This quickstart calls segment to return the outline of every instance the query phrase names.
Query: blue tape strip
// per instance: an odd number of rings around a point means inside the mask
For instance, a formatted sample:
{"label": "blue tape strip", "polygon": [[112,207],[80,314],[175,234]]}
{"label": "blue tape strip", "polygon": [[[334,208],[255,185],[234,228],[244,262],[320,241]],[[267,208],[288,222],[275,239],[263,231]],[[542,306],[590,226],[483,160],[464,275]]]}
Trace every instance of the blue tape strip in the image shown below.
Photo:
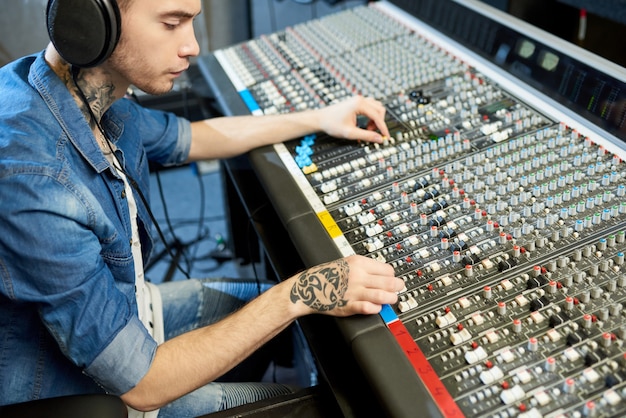
{"label": "blue tape strip", "polygon": [[250,91],[246,89],[247,90],[243,90],[239,91],[239,93],[245,104],[251,112],[253,112],[261,109],[253,97]]}
{"label": "blue tape strip", "polygon": [[397,321],[399,319],[398,318],[396,314],[393,310],[390,305],[383,305],[381,312],[379,313],[382,318],[386,324]]}

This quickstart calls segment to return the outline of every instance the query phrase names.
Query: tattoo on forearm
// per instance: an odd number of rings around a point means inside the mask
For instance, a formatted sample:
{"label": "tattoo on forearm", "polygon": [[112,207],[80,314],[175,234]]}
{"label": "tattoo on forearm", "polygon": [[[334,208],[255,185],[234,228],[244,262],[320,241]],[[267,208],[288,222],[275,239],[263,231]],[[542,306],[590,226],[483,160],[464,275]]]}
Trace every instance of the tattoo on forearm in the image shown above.
{"label": "tattoo on forearm", "polygon": [[290,297],[293,304],[300,301],[317,311],[322,312],[329,311],[337,307],[345,306],[347,302],[344,298],[348,285],[349,264],[342,259],[319,266],[308,270],[302,273],[292,288]]}

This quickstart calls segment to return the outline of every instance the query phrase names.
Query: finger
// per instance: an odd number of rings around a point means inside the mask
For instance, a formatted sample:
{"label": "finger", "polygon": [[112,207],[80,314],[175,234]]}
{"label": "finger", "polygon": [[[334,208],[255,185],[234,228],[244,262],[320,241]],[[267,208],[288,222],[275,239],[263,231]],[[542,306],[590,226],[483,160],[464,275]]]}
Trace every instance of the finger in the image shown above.
{"label": "finger", "polygon": [[354,263],[358,263],[359,266],[367,269],[368,273],[377,275],[393,277],[394,275],[394,270],[392,266],[384,262],[379,261],[365,256],[359,255],[354,255],[347,257],[350,264]]}
{"label": "finger", "polygon": [[377,143],[382,143],[384,139],[380,133],[370,130],[355,127],[349,129],[346,133],[346,137],[351,139]]}
{"label": "finger", "polygon": [[367,315],[371,315],[380,313],[382,309],[382,304],[377,304],[369,302],[363,301],[358,301],[360,302],[355,302],[351,308],[356,313]]}
{"label": "finger", "polygon": [[346,298],[350,304],[351,301],[356,303],[361,302],[365,302],[374,304],[378,305],[389,304],[395,304],[398,300],[398,296],[395,292],[391,292],[379,289],[373,289],[361,288],[357,290],[354,290],[352,295],[346,294]]}
{"label": "finger", "polygon": [[369,106],[364,114],[369,117],[371,121],[380,132],[382,136],[389,137],[390,135],[388,128],[386,124],[385,119],[386,109],[382,103],[373,99],[370,99],[366,102]]}
{"label": "finger", "polygon": [[363,279],[362,287],[370,289],[378,289],[389,292],[396,293],[400,292],[405,289],[405,284],[403,280],[395,277],[371,275]]}

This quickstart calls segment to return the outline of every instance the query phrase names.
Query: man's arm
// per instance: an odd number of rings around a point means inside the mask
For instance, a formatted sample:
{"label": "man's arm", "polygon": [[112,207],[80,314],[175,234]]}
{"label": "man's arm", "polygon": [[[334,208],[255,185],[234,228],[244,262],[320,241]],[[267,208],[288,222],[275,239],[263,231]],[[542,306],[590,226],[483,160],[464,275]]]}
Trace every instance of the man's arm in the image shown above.
{"label": "man's arm", "polygon": [[317,313],[341,316],[378,313],[384,305],[397,302],[397,294],[404,286],[403,280],[395,278],[392,266],[361,256],[352,256],[311,268],[284,281],[265,292],[236,312],[218,323],[186,333],[163,343],[158,349],[150,369],[137,386],[122,396],[123,400],[133,408],[146,411],[156,409],[214,380],[239,363],[301,316]]}
{"label": "man's arm", "polygon": [[[370,99],[357,96],[340,103],[322,109],[299,112],[282,115],[222,117],[192,123],[192,140],[189,161],[227,158],[242,154],[252,149],[265,145],[278,143],[316,132],[323,131],[335,137],[374,142],[381,142],[383,137],[388,137],[389,133],[384,120],[385,108],[380,102]],[[372,123],[371,129],[362,129],[356,126],[359,114],[368,117]],[[379,132],[373,131],[376,127]]]}

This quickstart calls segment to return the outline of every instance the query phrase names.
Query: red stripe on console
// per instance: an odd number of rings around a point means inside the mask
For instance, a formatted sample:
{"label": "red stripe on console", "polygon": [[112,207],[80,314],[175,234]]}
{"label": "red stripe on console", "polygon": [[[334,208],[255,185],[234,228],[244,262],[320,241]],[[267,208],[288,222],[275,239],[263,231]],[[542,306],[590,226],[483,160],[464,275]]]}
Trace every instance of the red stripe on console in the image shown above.
{"label": "red stripe on console", "polygon": [[403,324],[399,320],[386,324],[409,359],[418,375],[421,379],[435,402],[445,418],[459,418],[464,416],[456,403],[441,381],[421,350],[417,345]]}

